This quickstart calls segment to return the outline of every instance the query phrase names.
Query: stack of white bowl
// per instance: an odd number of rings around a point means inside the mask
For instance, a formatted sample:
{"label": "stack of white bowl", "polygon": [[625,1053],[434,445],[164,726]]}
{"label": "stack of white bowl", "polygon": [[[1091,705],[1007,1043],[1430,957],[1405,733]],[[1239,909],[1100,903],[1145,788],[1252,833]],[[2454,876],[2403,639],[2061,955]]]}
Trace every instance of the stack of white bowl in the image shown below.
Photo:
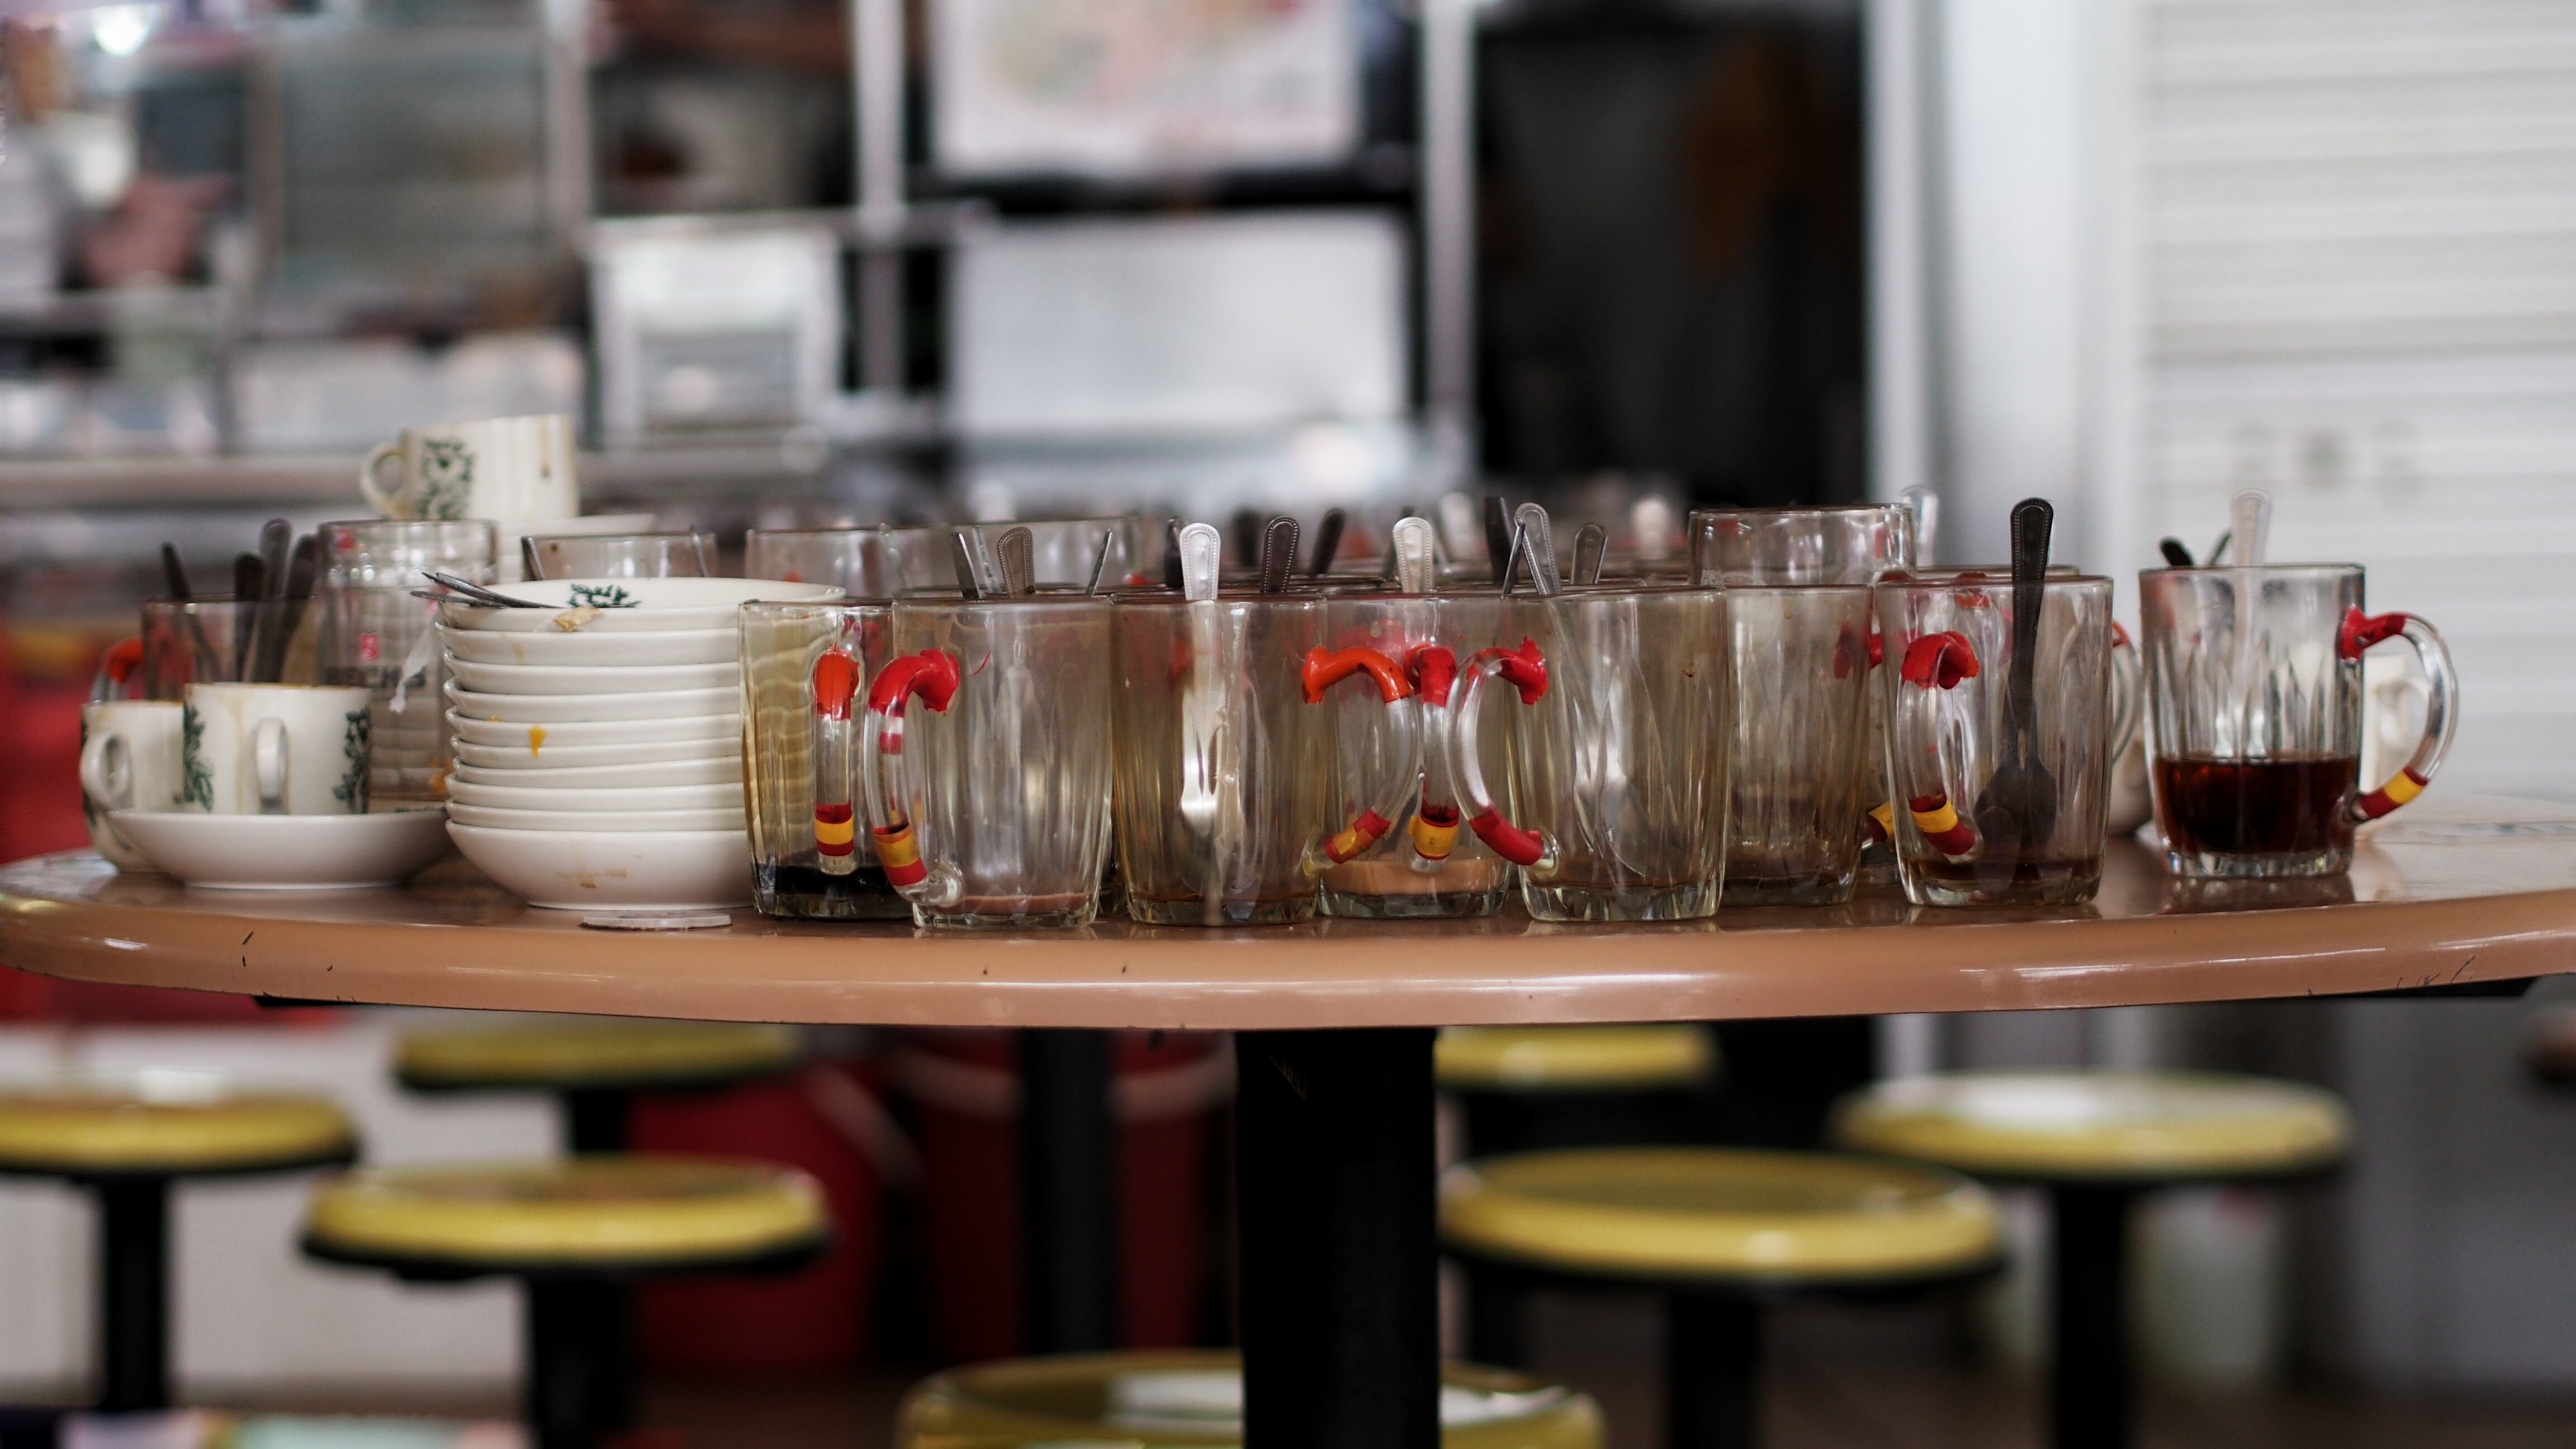
{"label": "stack of white bowl", "polygon": [[447,659],[447,697],[457,765],[448,782],[450,832],[462,853],[493,879],[539,906],[622,911],[721,908],[749,902],[751,853],[745,822],[738,604],[750,600],[836,598],[831,587],[755,580],[675,578],[514,582],[504,592],[542,607],[509,610],[443,602],[438,626]]}

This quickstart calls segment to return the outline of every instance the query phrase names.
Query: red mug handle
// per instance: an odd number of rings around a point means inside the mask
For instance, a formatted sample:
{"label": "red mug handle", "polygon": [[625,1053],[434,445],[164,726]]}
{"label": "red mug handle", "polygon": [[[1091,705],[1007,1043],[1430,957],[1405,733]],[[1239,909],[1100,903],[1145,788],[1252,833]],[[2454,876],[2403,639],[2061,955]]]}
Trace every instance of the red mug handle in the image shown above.
{"label": "red mug handle", "polygon": [[2349,609],[2338,632],[2338,657],[2357,670],[2364,653],[2374,644],[2400,637],[2415,649],[2427,678],[2426,724],[2405,764],[2387,780],[2355,800],[2352,810],[2356,823],[2381,818],[2418,797],[2431,782],[2448,751],[2457,726],[2457,677],[2449,651],[2436,629],[2418,617],[2400,612],[2367,617],[2358,607]]}

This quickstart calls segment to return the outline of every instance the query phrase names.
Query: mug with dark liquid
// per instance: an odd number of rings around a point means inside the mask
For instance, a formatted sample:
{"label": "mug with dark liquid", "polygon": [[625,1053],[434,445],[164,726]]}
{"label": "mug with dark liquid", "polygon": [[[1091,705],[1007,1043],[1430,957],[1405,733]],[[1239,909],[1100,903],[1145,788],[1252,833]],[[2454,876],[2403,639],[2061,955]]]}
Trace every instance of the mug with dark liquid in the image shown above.
{"label": "mug with dark liquid", "polygon": [[[2410,615],[2365,613],[2363,569],[2346,564],[2148,570],[2140,578],[2152,743],[2151,787],[2170,870],[2191,877],[2309,876],[2343,871],[2351,862],[2355,827],[2413,800],[2434,777],[2456,727],[2456,678],[2447,649],[2433,627]],[[2372,644],[2401,637],[2416,649],[2428,681],[2425,728],[2410,758],[2396,776],[2365,792],[2359,772],[2364,723],[2362,655]]]}

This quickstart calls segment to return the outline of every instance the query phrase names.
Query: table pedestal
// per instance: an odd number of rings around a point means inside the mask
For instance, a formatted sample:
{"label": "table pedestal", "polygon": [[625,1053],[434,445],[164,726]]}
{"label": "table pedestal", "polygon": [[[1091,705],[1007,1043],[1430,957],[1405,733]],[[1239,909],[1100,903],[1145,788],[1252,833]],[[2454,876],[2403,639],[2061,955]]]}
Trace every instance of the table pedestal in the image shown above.
{"label": "table pedestal", "polygon": [[1238,1035],[1238,1187],[1246,1449],[1436,1449],[1440,1442],[1432,1031],[1400,1029],[1243,1032]]}
{"label": "table pedestal", "polygon": [[1117,1199],[1118,1137],[1110,1102],[1115,1041],[1110,1033],[1096,1030],[1023,1030],[1016,1043],[1022,1108],[1019,1125],[1026,1305],[1026,1342],[1033,1353],[1095,1352],[1117,1348],[1121,1340]]}

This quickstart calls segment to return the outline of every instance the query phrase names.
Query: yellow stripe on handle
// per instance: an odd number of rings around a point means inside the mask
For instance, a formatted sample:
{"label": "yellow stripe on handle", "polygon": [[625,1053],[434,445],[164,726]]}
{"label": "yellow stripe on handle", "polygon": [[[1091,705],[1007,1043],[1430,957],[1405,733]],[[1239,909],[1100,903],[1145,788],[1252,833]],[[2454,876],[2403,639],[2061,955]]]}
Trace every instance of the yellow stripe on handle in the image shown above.
{"label": "yellow stripe on handle", "polygon": [[1958,825],[1959,818],[1954,807],[1945,800],[1940,806],[1932,810],[1916,810],[1911,812],[1918,829],[1928,836],[1935,836],[1947,833]]}

